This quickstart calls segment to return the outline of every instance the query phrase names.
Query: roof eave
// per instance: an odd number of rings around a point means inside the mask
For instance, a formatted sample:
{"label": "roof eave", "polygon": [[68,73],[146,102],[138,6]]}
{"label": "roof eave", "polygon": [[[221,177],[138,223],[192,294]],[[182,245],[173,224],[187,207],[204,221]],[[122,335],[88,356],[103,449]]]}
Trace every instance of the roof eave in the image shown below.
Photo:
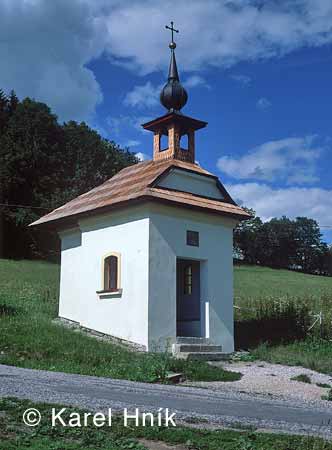
{"label": "roof eave", "polygon": [[203,128],[207,126],[207,122],[203,121],[187,116],[175,112],[171,112],[143,124],[142,125],[143,128],[150,131],[156,131],[164,127],[168,124],[175,121],[179,122],[181,124],[185,124],[191,128],[197,130]]}
{"label": "roof eave", "polygon": [[108,212],[127,207],[128,205],[133,206],[145,202],[154,202],[166,204],[182,208],[207,212],[216,215],[226,216],[241,221],[250,219],[251,217],[247,212],[241,213],[217,210],[206,206],[194,205],[171,199],[156,197],[146,194],[139,197],[108,205],[103,206],[89,211],[83,211],[83,212],[64,217],[57,218],[42,222],[36,221],[29,225],[41,229],[52,231],[57,231],[71,227],[76,226],[80,219],[104,214]]}

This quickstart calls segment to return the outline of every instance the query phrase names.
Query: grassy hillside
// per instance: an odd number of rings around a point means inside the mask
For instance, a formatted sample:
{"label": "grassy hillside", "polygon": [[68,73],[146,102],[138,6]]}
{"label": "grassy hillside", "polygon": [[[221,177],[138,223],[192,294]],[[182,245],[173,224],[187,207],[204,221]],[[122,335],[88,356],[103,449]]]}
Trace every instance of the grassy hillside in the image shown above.
{"label": "grassy hillside", "polygon": [[[278,270],[255,266],[235,266],[234,271],[234,292],[235,302],[246,302],[251,299],[254,301],[258,300],[277,299],[283,297],[312,297],[318,299],[323,295],[332,295],[332,277],[323,277],[304,274],[286,270]],[[34,296],[34,300],[29,306],[34,308],[38,307],[38,301],[45,301],[48,297],[54,301],[46,301],[49,307],[49,312],[56,312],[56,299],[58,295],[59,279],[59,266],[51,263],[31,261],[0,260],[0,304],[9,301],[19,307],[25,304],[24,299]]]}
{"label": "grassy hillside", "polygon": [[[162,378],[166,370],[183,371],[192,379],[231,379],[227,373],[217,372],[206,364],[186,363],[179,361],[169,361],[156,355],[134,354],[118,346],[96,340],[85,335],[55,325],[51,321],[58,313],[59,265],[42,262],[0,260],[0,362],[28,367],[49,369],[86,374],[92,374],[146,381],[151,381]],[[332,338],[332,278],[307,275],[284,270],[275,270],[259,267],[242,266],[235,268],[235,296],[236,342],[238,348],[252,348],[257,347],[254,353],[259,358],[275,362],[303,365],[332,374],[332,347],[329,340],[317,340],[323,331],[329,333],[328,338]],[[304,326],[308,327],[316,320],[314,314],[322,313],[322,328],[317,322],[310,332],[310,342],[306,333],[302,333]],[[274,346],[258,345],[259,341],[272,343]],[[297,339],[302,339],[302,343],[292,342]]]}
{"label": "grassy hillside", "polygon": [[175,360],[168,355],[158,354],[135,353],[121,346],[97,340],[82,333],[64,328],[51,322],[57,316],[58,302],[59,265],[40,262],[0,260],[0,363],[25,367],[101,376],[151,382],[164,381],[167,373],[171,371],[184,373],[189,380],[206,380],[232,381],[240,378],[239,374],[210,366],[206,363]]}
{"label": "grassy hillside", "polygon": [[287,270],[279,270],[256,266],[236,266],[234,272],[234,290],[235,301],[246,301],[249,299],[266,299],[270,297],[274,298],[287,297],[311,297],[318,298],[324,295],[332,295],[332,277],[324,277],[304,274]]}

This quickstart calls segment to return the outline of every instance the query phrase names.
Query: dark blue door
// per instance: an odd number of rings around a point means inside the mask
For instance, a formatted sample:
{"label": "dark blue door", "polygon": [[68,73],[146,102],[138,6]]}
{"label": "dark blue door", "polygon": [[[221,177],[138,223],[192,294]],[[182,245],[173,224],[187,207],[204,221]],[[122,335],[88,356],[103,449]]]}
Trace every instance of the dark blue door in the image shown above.
{"label": "dark blue door", "polygon": [[200,336],[200,261],[178,259],[177,264],[177,336]]}

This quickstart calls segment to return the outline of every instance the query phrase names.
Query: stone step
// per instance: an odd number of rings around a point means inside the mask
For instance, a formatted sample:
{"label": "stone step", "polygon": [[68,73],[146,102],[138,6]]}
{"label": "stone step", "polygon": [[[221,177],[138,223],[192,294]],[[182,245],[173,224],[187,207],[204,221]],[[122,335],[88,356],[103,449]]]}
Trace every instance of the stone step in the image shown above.
{"label": "stone step", "polygon": [[180,353],[186,352],[184,353],[199,352],[222,352],[222,346],[218,345],[206,344],[178,344],[178,343],[173,345],[173,352],[176,353]]}
{"label": "stone step", "polygon": [[209,342],[209,338],[201,337],[177,337],[176,339],[176,343],[179,344],[208,344]]}
{"label": "stone step", "polygon": [[191,360],[202,361],[216,361],[229,360],[230,356],[231,355],[226,353],[220,352],[186,352],[179,352],[181,353],[176,353],[174,356],[179,359]]}

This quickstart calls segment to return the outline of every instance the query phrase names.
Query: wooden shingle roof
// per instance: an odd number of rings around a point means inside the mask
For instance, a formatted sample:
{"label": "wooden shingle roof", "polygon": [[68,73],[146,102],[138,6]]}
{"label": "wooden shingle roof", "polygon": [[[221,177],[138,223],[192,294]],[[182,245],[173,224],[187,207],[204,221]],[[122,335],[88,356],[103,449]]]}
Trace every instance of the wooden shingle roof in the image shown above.
{"label": "wooden shingle roof", "polygon": [[222,201],[203,197],[193,194],[156,187],[155,182],[164,174],[173,167],[210,177],[217,178],[196,164],[171,159],[160,161],[145,161],[126,168],[99,186],[80,196],[40,218],[30,225],[46,225],[58,228],[75,224],[79,218],[104,213],[116,207],[125,206],[130,202],[147,201],[157,201],[174,205],[193,208],[230,216],[240,220],[250,217],[243,209],[236,205],[219,182],[219,186],[224,190],[226,201]]}

